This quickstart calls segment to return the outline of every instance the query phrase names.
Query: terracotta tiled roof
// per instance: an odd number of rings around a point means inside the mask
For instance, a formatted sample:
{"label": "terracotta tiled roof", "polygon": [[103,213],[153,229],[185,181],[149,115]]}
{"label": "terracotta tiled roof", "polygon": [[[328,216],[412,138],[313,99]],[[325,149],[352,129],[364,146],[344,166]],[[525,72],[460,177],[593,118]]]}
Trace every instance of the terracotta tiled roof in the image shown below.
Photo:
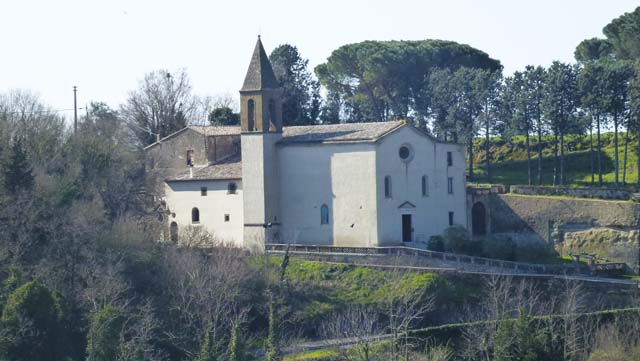
{"label": "terracotta tiled roof", "polygon": [[240,155],[236,155],[220,162],[206,166],[194,166],[192,170],[192,175],[190,169],[170,178],[166,181],[179,181],[202,180],[213,180],[236,179],[242,179],[242,164]]}
{"label": "terracotta tiled roof", "polygon": [[190,126],[188,127],[197,132],[206,136],[234,135],[240,135],[241,131],[240,126]]}
{"label": "terracotta tiled roof", "polygon": [[324,143],[331,142],[346,142],[369,141],[374,141],[392,131],[406,124],[403,119],[398,121],[362,123],[350,123],[285,127],[283,130],[283,137],[279,143],[291,143],[314,142]]}

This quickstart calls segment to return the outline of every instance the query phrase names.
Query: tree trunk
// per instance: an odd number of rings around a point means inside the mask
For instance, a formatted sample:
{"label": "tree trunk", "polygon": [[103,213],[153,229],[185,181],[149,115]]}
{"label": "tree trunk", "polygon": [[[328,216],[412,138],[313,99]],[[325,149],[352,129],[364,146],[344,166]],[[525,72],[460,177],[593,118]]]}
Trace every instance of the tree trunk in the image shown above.
{"label": "tree trunk", "polygon": [[628,152],[628,144],[629,132],[628,125],[625,134],[624,146],[623,157],[622,179],[622,181],[623,186],[626,185],[626,176],[627,162],[628,156],[627,158]]}
{"label": "tree trunk", "polygon": [[485,138],[486,136],[485,143],[485,153],[486,161],[485,159],[486,166],[486,170],[487,182],[491,184],[491,177],[490,164],[491,160],[490,143],[489,125],[489,121],[487,119],[486,122],[486,126],[485,131],[486,133]]}
{"label": "tree trunk", "polygon": [[595,183],[595,174],[594,161],[593,140],[593,125],[592,122],[589,128],[590,138],[590,158],[591,178],[591,186],[593,187]]}
{"label": "tree trunk", "polygon": [[552,185],[555,186],[557,185],[558,171],[558,134],[557,130],[555,131],[554,132],[554,158],[553,177],[553,181]]}
{"label": "tree trunk", "polygon": [[470,135],[470,139],[468,140],[469,158],[469,169],[468,167],[469,175],[469,181],[472,182],[474,181],[473,164],[473,139]]}
{"label": "tree trunk", "polygon": [[560,135],[560,185],[564,186],[565,182],[564,175],[564,130]]}
{"label": "tree trunk", "polygon": [[541,125],[539,125],[538,128],[538,184],[541,185],[543,184],[542,163],[542,132]]}
{"label": "tree trunk", "polygon": [[615,179],[615,187],[619,186],[619,164],[618,143],[618,118],[617,114],[614,114],[614,151]]}
{"label": "tree trunk", "polygon": [[525,133],[526,145],[527,157],[527,161],[528,181],[528,185],[532,184],[531,163],[530,139],[529,130],[530,129],[527,129]]}
{"label": "tree trunk", "polygon": [[597,158],[598,180],[598,185],[601,187],[603,183],[602,169],[601,138],[601,131],[600,116],[596,114],[597,132]]}

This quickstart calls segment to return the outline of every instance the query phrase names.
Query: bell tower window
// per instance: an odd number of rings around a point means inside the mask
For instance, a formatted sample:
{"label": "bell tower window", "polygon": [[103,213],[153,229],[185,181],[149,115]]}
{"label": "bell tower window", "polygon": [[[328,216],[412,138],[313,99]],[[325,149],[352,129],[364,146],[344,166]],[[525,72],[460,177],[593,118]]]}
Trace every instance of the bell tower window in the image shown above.
{"label": "bell tower window", "polygon": [[247,103],[247,114],[248,126],[247,130],[250,131],[254,131],[255,129],[255,102],[253,99],[249,99]]}

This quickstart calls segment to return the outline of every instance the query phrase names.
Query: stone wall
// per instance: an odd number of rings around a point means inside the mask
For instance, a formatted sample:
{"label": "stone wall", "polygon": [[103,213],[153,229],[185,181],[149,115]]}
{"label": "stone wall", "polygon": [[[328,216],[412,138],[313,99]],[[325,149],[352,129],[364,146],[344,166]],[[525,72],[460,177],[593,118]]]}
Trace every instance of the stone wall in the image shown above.
{"label": "stone wall", "polygon": [[595,188],[582,188],[560,187],[537,186],[521,185],[514,185],[509,188],[512,193],[527,195],[546,195],[565,196],[583,198],[592,198],[618,200],[628,200],[632,198],[632,192],[627,190],[619,189]]}
{"label": "stone wall", "polygon": [[609,201],[589,199],[530,196],[511,194],[490,194],[491,231],[493,235],[508,235],[517,242],[537,242],[552,243],[561,254],[576,253],[589,253],[612,262],[625,262],[634,272],[638,272],[640,233],[640,204],[626,201]]}

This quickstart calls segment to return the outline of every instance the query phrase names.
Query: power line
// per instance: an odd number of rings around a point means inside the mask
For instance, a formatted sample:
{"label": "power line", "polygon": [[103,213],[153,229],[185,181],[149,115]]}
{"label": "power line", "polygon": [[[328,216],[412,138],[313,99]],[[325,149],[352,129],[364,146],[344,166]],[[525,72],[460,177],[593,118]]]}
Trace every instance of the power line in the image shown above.
{"label": "power line", "polygon": [[[72,108],[68,108],[70,109],[47,110],[33,111],[22,111],[8,112],[4,112],[0,111],[0,114],[28,114],[49,113],[54,113],[70,111],[74,111],[76,109]],[[87,108],[78,108],[78,110],[82,110]]]}

